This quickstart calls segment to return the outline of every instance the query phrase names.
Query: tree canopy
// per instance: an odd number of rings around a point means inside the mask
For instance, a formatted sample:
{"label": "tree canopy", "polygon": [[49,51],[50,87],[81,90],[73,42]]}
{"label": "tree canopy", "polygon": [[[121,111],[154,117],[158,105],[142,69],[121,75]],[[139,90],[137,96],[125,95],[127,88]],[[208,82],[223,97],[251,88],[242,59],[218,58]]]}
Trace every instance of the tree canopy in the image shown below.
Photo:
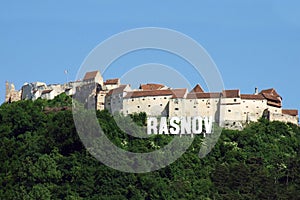
{"label": "tree canopy", "polygon": [[[39,99],[35,101],[20,101],[9,104],[3,104],[0,109],[0,199],[161,199],[300,199],[300,128],[295,125],[261,119],[256,123],[251,123],[243,131],[223,130],[221,136],[213,150],[205,157],[201,159],[198,155],[203,137],[198,135],[183,156],[169,166],[153,172],[140,174],[126,173],[111,169],[95,159],[84,147],[77,134],[71,109],[72,99],[63,94],[50,101]],[[163,147],[171,140],[173,136],[159,135],[146,139],[135,138],[123,132],[108,111],[103,111],[97,111],[97,117],[105,133],[112,142],[121,148],[134,152],[148,152]],[[141,127],[145,126],[146,115],[142,113],[128,116]],[[127,118],[124,123],[130,123]]]}

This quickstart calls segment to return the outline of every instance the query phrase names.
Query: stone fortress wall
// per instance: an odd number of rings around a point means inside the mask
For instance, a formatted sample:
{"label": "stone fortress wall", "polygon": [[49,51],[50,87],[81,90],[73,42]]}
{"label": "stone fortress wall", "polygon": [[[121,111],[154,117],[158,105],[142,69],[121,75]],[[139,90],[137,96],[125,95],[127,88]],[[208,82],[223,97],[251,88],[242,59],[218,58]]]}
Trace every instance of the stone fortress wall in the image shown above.
{"label": "stone fortress wall", "polygon": [[55,84],[47,85],[41,82],[25,83],[20,91],[16,91],[13,84],[6,83],[6,95],[5,102],[10,103],[16,101],[29,99],[34,100],[40,98],[49,100],[62,93],[72,96],[84,104],[86,108],[100,110],[107,109],[110,113],[120,112],[126,115],[135,113],[144,112],[149,116],[165,116],[169,117],[176,116],[182,117],[187,116],[198,116],[205,117],[212,116],[215,122],[219,123],[223,127],[234,129],[242,129],[247,123],[257,121],[259,118],[264,117],[272,121],[277,121],[288,122],[298,124],[298,110],[292,109],[282,109],[282,98],[273,88],[260,91],[256,88],[254,94],[240,94],[240,90],[226,90],[218,92],[205,92],[200,85],[196,85],[190,92],[185,88],[177,89],[173,89],[160,84],[142,84],[139,89],[131,89],[130,85],[122,85],[119,79],[111,79],[104,81],[99,71],[92,72],[87,72],[82,80],[63,84]]}

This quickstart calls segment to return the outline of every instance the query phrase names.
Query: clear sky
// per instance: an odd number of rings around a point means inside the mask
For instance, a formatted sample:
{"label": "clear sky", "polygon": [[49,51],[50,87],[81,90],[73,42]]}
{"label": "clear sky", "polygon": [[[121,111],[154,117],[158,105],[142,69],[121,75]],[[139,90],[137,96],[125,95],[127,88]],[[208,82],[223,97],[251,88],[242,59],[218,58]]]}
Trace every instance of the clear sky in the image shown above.
{"label": "clear sky", "polygon": [[[173,1],[169,0],[161,1],[112,1],[89,0],[81,1],[74,0],[14,1],[6,1],[2,0],[0,4],[0,59],[1,63],[0,88],[0,102],[4,101],[6,79],[14,83],[18,89],[26,82],[42,81],[48,83],[62,83],[66,81],[65,69],[69,69],[69,80],[75,79],[77,71],[88,53],[98,44],[112,35],[129,29],[143,27],[160,27],[173,29],[181,32],[191,37],[201,44],[208,52],[217,65],[220,71],[227,89],[240,88],[242,93],[253,93],[255,87],[261,89],[274,87],[284,99],[284,107],[300,109],[299,75],[300,69],[300,1],[252,0],[243,1],[237,0],[219,1],[215,0],[203,1]],[[158,55],[154,57],[139,59],[141,54],[136,54],[135,57],[125,59],[117,64],[124,65],[135,65],[151,61],[160,63],[160,59],[166,60],[167,56],[161,59]],[[112,72],[103,78],[111,78],[119,74]],[[198,80],[193,80],[194,84]]]}

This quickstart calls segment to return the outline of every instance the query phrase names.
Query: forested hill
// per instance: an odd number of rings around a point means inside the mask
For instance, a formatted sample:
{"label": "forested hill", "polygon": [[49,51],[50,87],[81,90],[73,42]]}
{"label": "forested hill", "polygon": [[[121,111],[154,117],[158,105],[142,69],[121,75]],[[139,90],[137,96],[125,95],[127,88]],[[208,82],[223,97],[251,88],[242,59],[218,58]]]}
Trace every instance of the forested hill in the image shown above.
{"label": "forested hill", "polygon": [[[35,101],[21,101],[10,104],[3,104],[0,109],[0,199],[6,200],[13,199],[150,199],[300,199],[300,128],[294,125],[262,120],[257,123],[250,124],[247,128],[242,131],[223,130],[220,139],[210,154],[201,160],[198,156],[202,138],[197,136],[188,151],[174,163],[162,169],[150,173],[136,174],[119,172],[102,164],[91,156],[83,146],[75,130],[71,108],[71,99],[65,95],[60,95],[56,99],[49,101],[39,99]],[[172,136],[161,135],[148,139],[131,138],[118,129],[113,119],[107,111],[102,111],[97,113],[101,125],[108,136],[115,144],[128,150],[140,152],[151,151],[168,143]],[[132,116],[140,125],[144,124],[144,115]]]}

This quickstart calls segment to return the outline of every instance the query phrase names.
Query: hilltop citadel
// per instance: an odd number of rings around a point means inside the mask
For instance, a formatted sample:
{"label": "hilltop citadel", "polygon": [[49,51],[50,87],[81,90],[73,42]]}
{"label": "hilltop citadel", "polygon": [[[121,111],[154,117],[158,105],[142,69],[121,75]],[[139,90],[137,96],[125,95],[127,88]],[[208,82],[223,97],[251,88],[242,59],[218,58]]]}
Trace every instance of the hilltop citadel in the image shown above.
{"label": "hilltop citadel", "polygon": [[176,116],[213,116],[215,122],[224,127],[232,129],[241,129],[248,123],[252,121],[256,121],[263,116],[271,121],[276,121],[289,122],[294,124],[298,124],[298,110],[292,109],[282,109],[282,97],[272,88],[259,91],[256,87],[254,94],[241,94],[239,89],[231,90],[225,90],[217,92],[205,92],[198,83],[190,92],[185,88],[173,89],[160,84],[141,84],[139,89],[131,89],[130,85],[126,84],[122,85],[119,78],[104,81],[99,71],[87,72],[82,80],[63,84],[52,84],[48,85],[41,82],[29,83],[25,83],[20,90],[16,90],[13,84],[6,83],[6,91],[5,102],[8,103],[21,100],[35,100],[40,98],[49,100],[62,93],[72,96],[84,104],[86,108],[101,110],[107,109],[110,113],[121,112],[125,115],[135,113],[144,112],[149,116],[165,116],[169,117]]}

